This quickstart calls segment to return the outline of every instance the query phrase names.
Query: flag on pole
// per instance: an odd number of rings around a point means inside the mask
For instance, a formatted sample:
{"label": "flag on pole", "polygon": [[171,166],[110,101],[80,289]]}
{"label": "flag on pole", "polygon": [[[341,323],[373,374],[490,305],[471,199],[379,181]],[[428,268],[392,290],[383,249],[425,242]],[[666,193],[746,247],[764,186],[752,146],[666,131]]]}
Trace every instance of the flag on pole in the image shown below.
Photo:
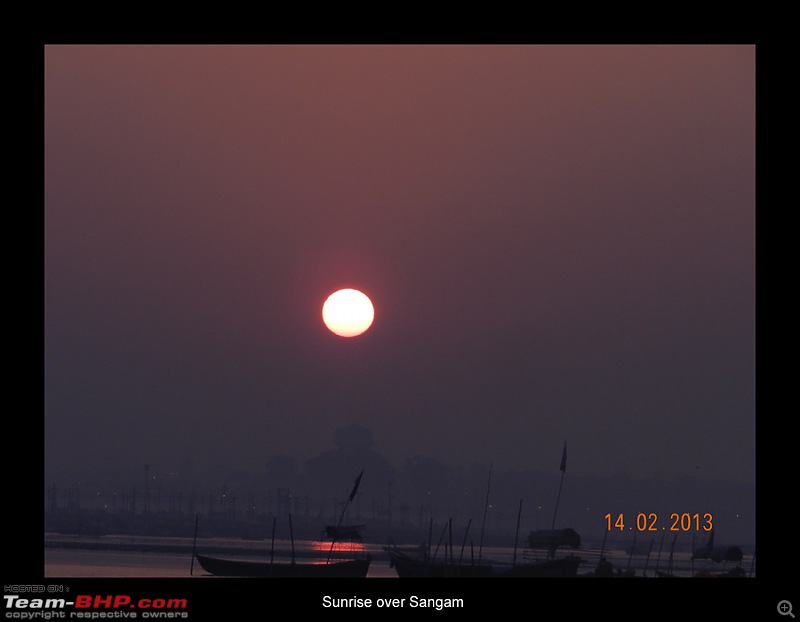
{"label": "flag on pole", "polygon": [[564,473],[566,472],[567,449],[567,445],[565,440],[560,466],[560,471]]}
{"label": "flag on pole", "polygon": [[362,471],[356,479],[355,482],[354,487],[349,497],[349,501],[353,501],[357,493],[357,491],[359,487],[361,479],[363,475],[363,469]]}

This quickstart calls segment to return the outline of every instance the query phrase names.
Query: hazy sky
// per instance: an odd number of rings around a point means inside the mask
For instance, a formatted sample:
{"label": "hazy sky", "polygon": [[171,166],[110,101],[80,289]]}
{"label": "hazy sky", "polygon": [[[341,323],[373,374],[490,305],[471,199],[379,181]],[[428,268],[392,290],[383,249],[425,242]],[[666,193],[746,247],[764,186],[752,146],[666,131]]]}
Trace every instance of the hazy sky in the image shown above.
{"label": "hazy sky", "polygon": [[[168,468],[185,460],[249,467],[284,452],[303,460],[332,447],[335,428],[356,423],[375,431],[375,449],[395,463],[419,453],[452,464],[492,461],[496,468],[556,470],[564,439],[568,439],[571,474],[690,475],[755,480],[755,46],[54,46],[45,48],[45,461],[48,474],[149,463]],[[328,294],[345,285],[363,290],[375,303],[375,322],[368,332],[351,340],[335,336],[321,322],[321,307]]]}

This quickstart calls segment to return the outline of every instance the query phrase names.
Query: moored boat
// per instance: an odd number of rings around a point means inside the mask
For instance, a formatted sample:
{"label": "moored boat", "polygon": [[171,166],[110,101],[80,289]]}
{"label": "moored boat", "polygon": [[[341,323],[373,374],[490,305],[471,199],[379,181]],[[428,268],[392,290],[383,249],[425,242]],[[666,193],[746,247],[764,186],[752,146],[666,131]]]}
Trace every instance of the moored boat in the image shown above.
{"label": "moored boat", "polygon": [[314,578],[363,578],[367,575],[372,559],[368,556],[362,559],[345,560],[341,561],[299,563],[228,559],[204,555],[199,553],[194,555],[202,568],[211,575],[234,577],[287,578],[301,577]]}
{"label": "moored boat", "polygon": [[390,560],[390,567],[394,568],[400,578],[510,578],[555,577],[576,577],[579,566],[584,561],[574,554],[553,559],[507,564],[485,560],[479,563],[465,561],[431,560],[411,555],[405,552],[385,548]]}
{"label": "moored boat", "polygon": [[492,565],[487,563],[477,563],[427,559],[414,556],[402,551],[396,550],[386,547],[385,549],[389,557],[390,567],[394,568],[399,578],[422,578],[469,577],[489,577],[492,573]]}
{"label": "moored boat", "polygon": [[691,559],[709,559],[715,562],[741,562],[743,559],[743,551],[741,547],[737,546],[715,544],[715,532],[711,530],[706,546],[702,546],[694,550]]}
{"label": "moored boat", "polygon": [[292,547],[291,561],[274,561],[275,530],[276,518],[273,519],[272,547],[269,561],[244,560],[240,559],[228,559],[196,553],[198,516],[195,527],[195,539],[193,548],[192,567],[195,559],[206,572],[215,576],[235,577],[290,578],[300,577],[311,578],[366,578],[372,559],[369,555],[345,560],[332,560],[334,549],[337,539],[342,533],[360,536],[360,530],[364,525],[342,527],[342,522],[348,505],[355,497],[363,475],[363,470],[356,479],[355,484],[345,504],[338,524],[334,527],[328,525],[325,532],[332,540],[327,559],[302,563],[295,563],[294,538],[292,526],[292,514],[288,515]]}
{"label": "moored boat", "polygon": [[656,576],[660,578],[744,578],[748,576],[746,572],[741,566],[737,566],[726,571],[718,572],[710,572],[706,570],[699,571],[692,575],[678,575],[670,572],[662,571],[656,571]]}
{"label": "moored boat", "polygon": [[493,566],[493,571],[491,576],[501,578],[546,577],[575,577],[581,564],[583,563],[583,559],[578,556],[571,554],[562,557],[551,559],[515,564],[507,567],[497,566]]}
{"label": "moored boat", "polygon": [[540,530],[530,531],[528,538],[528,546],[532,549],[542,548],[547,549],[556,549],[563,546],[567,546],[574,549],[580,548],[581,542],[581,537],[574,529],[568,528],[562,528],[560,529]]}
{"label": "moored boat", "polygon": [[339,541],[350,541],[359,542],[363,541],[363,536],[362,532],[367,525],[359,524],[361,525],[340,525],[336,526],[332,525],[326,525],[323,534],[326,538]]}

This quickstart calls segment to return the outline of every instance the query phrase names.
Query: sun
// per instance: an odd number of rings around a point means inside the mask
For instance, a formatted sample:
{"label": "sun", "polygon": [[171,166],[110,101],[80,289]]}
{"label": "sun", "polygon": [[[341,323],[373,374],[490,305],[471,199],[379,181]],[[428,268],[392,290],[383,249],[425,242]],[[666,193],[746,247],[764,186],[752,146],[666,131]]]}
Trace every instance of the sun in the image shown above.
{"label": "sun", "polygon": [[330,295],[325,302],[322,308],[322,318],[328,329],[335,334],[342,337],[354,337],[360,335],[370,328],[374,319],[374,308],[370,298],[359,290],[351,289],[341,289]]}

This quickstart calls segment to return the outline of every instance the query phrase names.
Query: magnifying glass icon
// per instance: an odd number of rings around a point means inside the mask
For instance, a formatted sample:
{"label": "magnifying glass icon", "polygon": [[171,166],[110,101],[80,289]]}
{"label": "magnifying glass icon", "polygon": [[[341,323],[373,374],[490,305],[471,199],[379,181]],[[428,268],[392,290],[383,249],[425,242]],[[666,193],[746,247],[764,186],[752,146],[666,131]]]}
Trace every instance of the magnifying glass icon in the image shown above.
{"label": "magnifying glass icon", "polygon": [[794,613],[793,615],[792,610],[792,604],[787,600],[782,600],[778,603],[777,607],[779,614],[784,615],[788,615],[795,619]]}

